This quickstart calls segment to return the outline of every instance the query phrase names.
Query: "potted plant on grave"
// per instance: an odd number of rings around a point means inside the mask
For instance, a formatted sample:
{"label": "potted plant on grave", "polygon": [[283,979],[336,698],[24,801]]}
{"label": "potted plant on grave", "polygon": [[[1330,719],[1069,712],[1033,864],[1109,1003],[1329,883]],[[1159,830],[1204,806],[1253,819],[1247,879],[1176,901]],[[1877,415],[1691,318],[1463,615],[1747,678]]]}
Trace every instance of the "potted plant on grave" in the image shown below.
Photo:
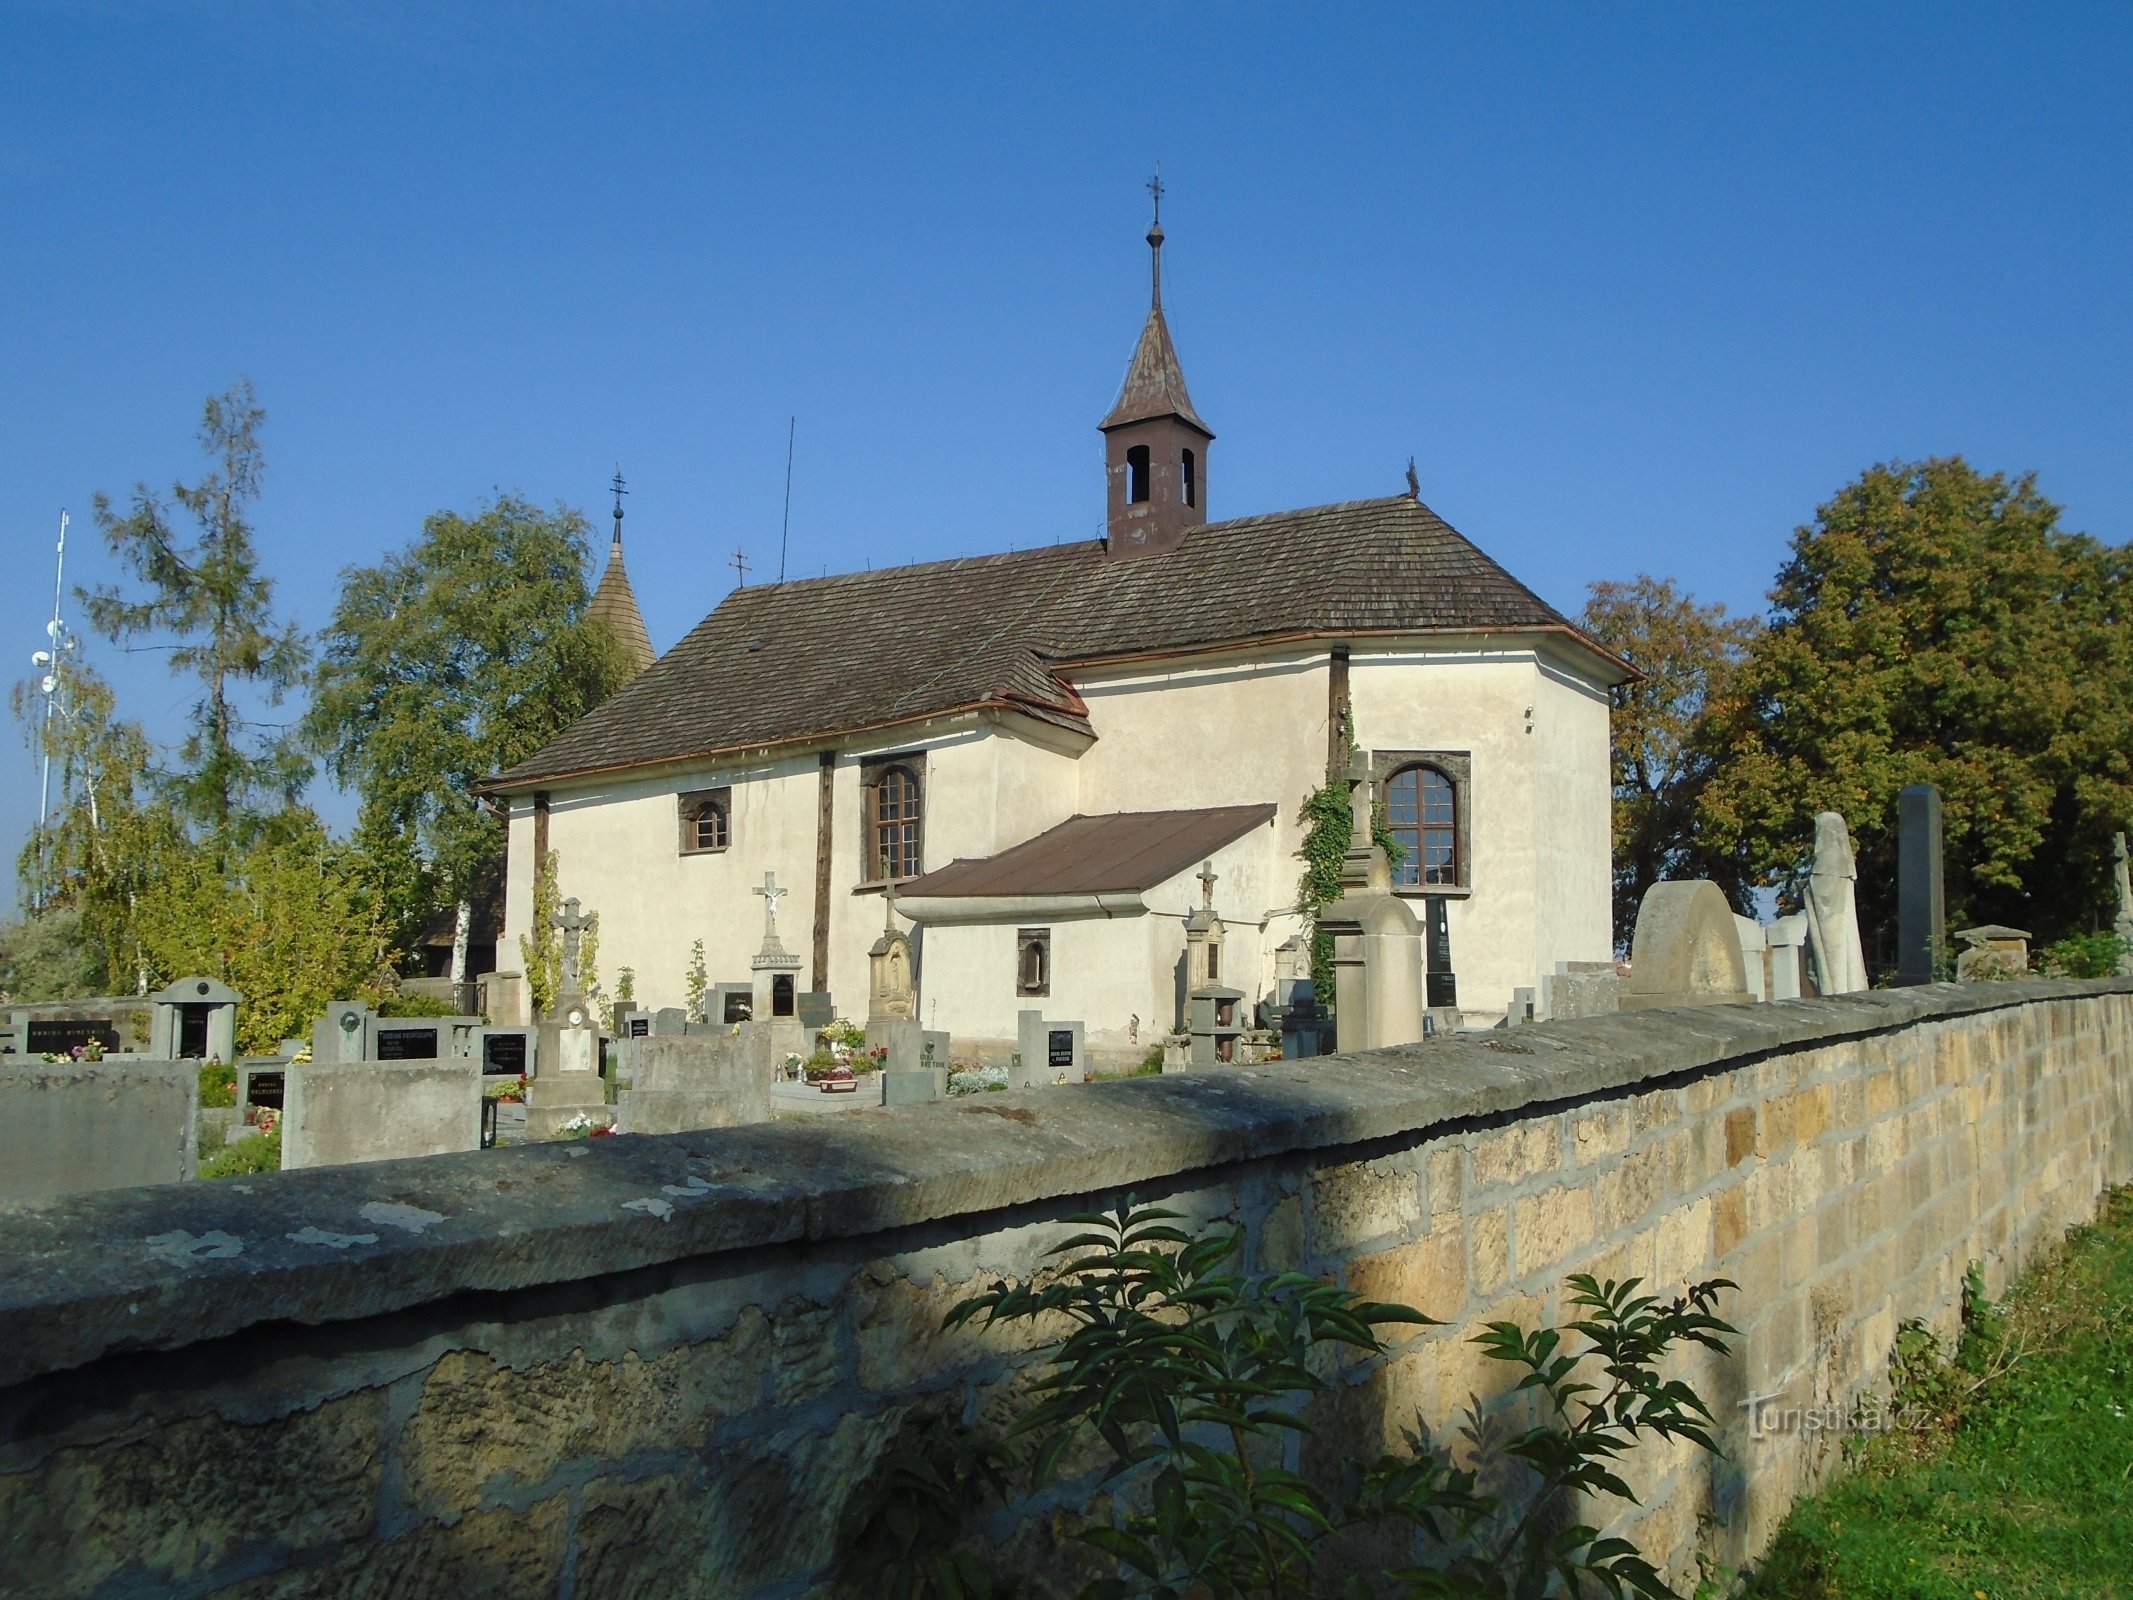
{"label": "potted plant on grave", "polygon": [[819,1050],[804,1065],[805,1080],[825,1093],[856,1092],[856,1080],[853,1068],[829,1050]]}

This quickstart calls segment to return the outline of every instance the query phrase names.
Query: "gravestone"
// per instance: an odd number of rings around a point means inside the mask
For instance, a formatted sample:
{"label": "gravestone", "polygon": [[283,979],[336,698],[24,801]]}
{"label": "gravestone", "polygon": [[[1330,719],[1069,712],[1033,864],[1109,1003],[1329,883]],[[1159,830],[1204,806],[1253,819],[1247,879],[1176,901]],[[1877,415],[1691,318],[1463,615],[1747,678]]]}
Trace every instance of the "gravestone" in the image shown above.
{"label": "gravestone", "polygon": [[348,1164],[480,1149],[483,1100],[480,1063],[468,1059],[424,1061],[297,1064],[287,1068],[282,1127],[284,1169]]}
{"label": "gravestone", "polygon": [[1856,862],[1845,819],[1837,812],[1823,812],[1816,817],[1815,851],[1806,900],[1809,945],[1816,992],[1825,996],[1864,992],[1868,984],[1856,908]]}
{"label": "gravestone", "polygon": [[374,1030],[377,1020],[375,1011],[363,1001],[332,1001],[324,1016],[314,1022],[312,1032],[312,1060],[318,1063],[351,1063],[374,1059]]}
{"label": "gravestone", "polygon": [[678,1007],[662,1007],[653,1014],[648,1036],[656,1038],[663,1037],[678,1037],[686,1033],[689,1019],[686,1010]]}
{"label": "gravestone", "polygon": [[1017,1012],[1017,1035],[1020,1066],[1014,1088],[1049,1086],[1062,1082],[1079,1083],[1086,1080],[1085,1026],[1082,1022],[1045,1019],[1039,1010],[1026,1008]]}
{"label": "gravestone", "polygon": [[598,913],[581,913],[578,899],[567,898],[553,924],[562,939],[562,981],[552,1012],[540,1024],[535,1048],[536,1064],[526,1092],[526,1133],[529,1138],[542,1139],[554,1136],[582,1117],[599,1123],[610,1120],[602,1062],[600,1027],[581,985],[581,944],[584,933],[597,927]]}
{"label": "gravestone", "polygon": [[650,1037],[640,1042],[634,1088],[617,1098],[617,1129],[623,1133],[672,1133],[769,1121],[773,1070],[768,1051],[769,1037],[749,1028],[737,1033],[723,1032]]}
{"label": "gravestone", "polygon": [[1453,969],[1448,927],[1448,904],[1442,895],[1426,898],[1426,957],[1427,1007],[1434,1011],[1456,1008],[1458,1004],[1456,975]]}
{"label": "gravestone", "polygon": [[235,1105],[239,1109],[257,1106],[280,1110],[284,1105],[289,1057],[242,1060],[236,1068],[237,1080],[234,1091]]}
{"label": "gravestone", "polygon": [[896,887],[892,882],[884,893],[884,931],[869,949],[869,986],[868,1023],[916,1016],[916,998],[910,937],[896,927],[895,914]]}
{"label": "gravestone", "polygon": [[1942,798],[1938,789],[1929,783],[1906,786],[1899,795],[1898,904],[1898,967],[1896,983],[1907,986],[1934,982],[1937,961],[1945,952]]}
{"label": "gravestone", "polygon": [[1552,1020],[1613,1014],[1619,1011],[1621,980],[1612,962],[1582,962],[1558,961],[1555,974],[1543,975],[1542,984],[1546,1015]]}
{"label": "gravestone", "polygon": [[381,1061],[420,1061],[447,1058],[448,1054],[439,1044],[444,1032],[437,1018],[405,1019],[379,1018],[374,1027],[374,1059]]}
{"label": "gravestone", "polygon": [[1741,948],[1745,982],[1751,998],[1759,1002],[1769,999],[1768,946],[1764,925],[1753,918],[1735,913],[1734,924]]}
{"label": "gravestone", "polygon": [[[1348,770],[1352,842],[1341,865],[1342,897],[1323,908],[1319,929],[1332,935],[1335,1021],[1339,1048],[1351,1051],[1413,1043],[1423,1038],[1427,1002],[1422,926],[1411,907],[1392,891],[1390,862],[1373,837],[1374,783],[1369,753],[1357,751]],[[1449,978],[1448,935],[1444,975]]]}
{"label": "gravestone", "polygon": [[[949,1067],[949,1035],[946,1031],[926,1030],[914,1019],[888,1019],[881,1025],[888,1052],[882,1075],[883,1104],[891,1105],[919,1103],[945,1098]],[[870,1028],[868,1042],[873,1043],[875,1033]]]}
{"label": "gravestone", "polygon": [[1811,921],[1806,912],[1775,919],[1766,930],[1765,966],[1767,987],[1766,998],[1773,1001],[1798,999],[1809,992],[1808,958]]}
{"label": "gravestone", "polygon": [[537,1066],[536,1032],[533,1028],[516,1026],[493,1026],[477,1030],[473,1055],[484,1076],[532,1076]]}
{"label": "gravestone", "polygon": [[754,984],[719,983],[707,991],[705,1015],[709,1026],[726,1027],[752,1020],[754,1009]]}
{"label": "gravestone", "polygon": [[244,997],[229,986],[209,977],[182,978],[150,997],[154,1005],[149,1053],[164,1060],[211,1059],[233,1064],[236,1059],[235,1012]]}
{"label": "gravestone", "polygon": [[810,991],[799,994],[796,999],[796,1015],[803,1028],[811,1033],[827,1027],[837,1019],[837,1011],[831,993]]}
{"label": "gravestone", "polygon": [[2024,975],[2029,969],[2027,931],[2001,925],[1985,925],[1957,931],[1953,937],[1965,946],[1956,961],[1955,975],[1958,982],[1971,982],[2007,979]]}
{"label": "gravestone", "polygon": [[1529,1023],[1537,1021],[1537,990],[1533,987],[1515,987],[1512,992],[1512,1000],[1505,1020],[1514,1025]]}
{"label": "gravestone", "polygon": [[1746,984],[1741,945],[1732,910],[1716,885],[1706,880],[1660,882],[1653,885],[1640,904],[1632,948],[1631,974],[1620,992],[1622,1010],[1753,1002]]}
{"label": "gravestone", "polygon": [[2133,882],[2129,882],[2128,846],[2125,833],[2114,833],[2114,878],[2116,897],[2115,933],[2121,942],[2121,951],[2116,968],[2117,975],[2122,977],[2133,976]]}
{"label": "gravestone", "polygon": [[763,884],[749,891],[764,900],[765,926],[763,942],[750,962],[753,975],[752,1018],[757,1021],[785,1018],[797,1021],[796,975],[801,964],[800,957],[785,951],[777,930],[777,902],[791,891],[776,886],[774,872],[766,872]]}
{"label": "gravestone", "polygon": [[124,1063],[18,1063],[0,1071],[0,1204],[35,1203],[89,1191],[183,1182],[193,1178],[197,1128],[198,1062],[128,1061]]}

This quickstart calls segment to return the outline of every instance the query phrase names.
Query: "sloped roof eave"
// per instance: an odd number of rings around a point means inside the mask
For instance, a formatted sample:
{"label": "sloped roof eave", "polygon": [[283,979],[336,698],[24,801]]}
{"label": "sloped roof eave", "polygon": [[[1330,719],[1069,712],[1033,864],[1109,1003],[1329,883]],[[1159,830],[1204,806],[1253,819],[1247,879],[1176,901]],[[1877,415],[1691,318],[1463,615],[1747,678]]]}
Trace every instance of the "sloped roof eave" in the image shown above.
{"label": "sloped roof eave", "polygon": [[811,748],[907,726],[917,726],[992,710],[1017,712],[1094,740],[1096,734],[1086,719],[1086,705],[1075,695],[1071,707],[1047,707],[1024,695],[1002,694],[865,724],[819,729],[761,740],[751,739],[652,759],[587,765],[583,767],[518,775],[518,767],[476,781],[472,791],[480,796],[523,792],[617,773],[685,768],[745,754]]}

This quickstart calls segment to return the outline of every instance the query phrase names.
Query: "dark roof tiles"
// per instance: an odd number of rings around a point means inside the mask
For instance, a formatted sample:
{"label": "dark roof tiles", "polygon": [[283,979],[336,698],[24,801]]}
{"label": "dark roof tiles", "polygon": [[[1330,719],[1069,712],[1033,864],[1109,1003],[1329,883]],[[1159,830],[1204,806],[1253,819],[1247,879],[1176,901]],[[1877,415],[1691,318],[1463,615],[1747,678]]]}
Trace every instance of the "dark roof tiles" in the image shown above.
{"label": "dark roof tiles", "polygon": [[993,857],[961,860],[900,885],[900,898],[992,897],[1142,891],[1164,882],[1271,819],[1277,810],[1271,803],[1218,808],[1076,816]]}
{"label": "dark roof tiles", "polygon": [[1282,636],[1545,628],[1577,633],[1563,617],[1421,503],[1403,495],[1203,525],[1172,551],[1113,562],[1099,540],[733,590],[704,621],[632,683],[491,785],[510,788],[568,775],[701,757],[792,741],[819,740],[977,706],[1017,706],[1068,728],[1091,731],[1068,674],[1074,664],[1108,657],[1188,651]]}

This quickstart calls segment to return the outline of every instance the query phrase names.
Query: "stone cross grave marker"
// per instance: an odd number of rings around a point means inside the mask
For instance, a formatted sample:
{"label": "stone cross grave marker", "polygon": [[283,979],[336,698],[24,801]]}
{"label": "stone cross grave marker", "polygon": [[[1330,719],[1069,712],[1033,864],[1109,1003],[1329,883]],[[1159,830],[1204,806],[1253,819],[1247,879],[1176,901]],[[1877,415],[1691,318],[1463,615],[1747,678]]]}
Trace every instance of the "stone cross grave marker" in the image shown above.
{"label": "stone cross grave marker", "polygon": [[766,911],[765,938],[767,944],[777,940],[777,927],[776,922],[778,901],[791,891],[776,887],[774,871],[766,871],[763,884],[750,890],[752,894],[763,897]]}
{"label": "stone cross grave marker", "polygon": [[581,952],[582,936],[587,929],[597,925],[597,913],[581,915],[580,902],[575,896],[565,900],[561,911],[554,920],[554,926],[562,935],[562,974],[564,994],[573,995],[580,993],[581,977]]}

